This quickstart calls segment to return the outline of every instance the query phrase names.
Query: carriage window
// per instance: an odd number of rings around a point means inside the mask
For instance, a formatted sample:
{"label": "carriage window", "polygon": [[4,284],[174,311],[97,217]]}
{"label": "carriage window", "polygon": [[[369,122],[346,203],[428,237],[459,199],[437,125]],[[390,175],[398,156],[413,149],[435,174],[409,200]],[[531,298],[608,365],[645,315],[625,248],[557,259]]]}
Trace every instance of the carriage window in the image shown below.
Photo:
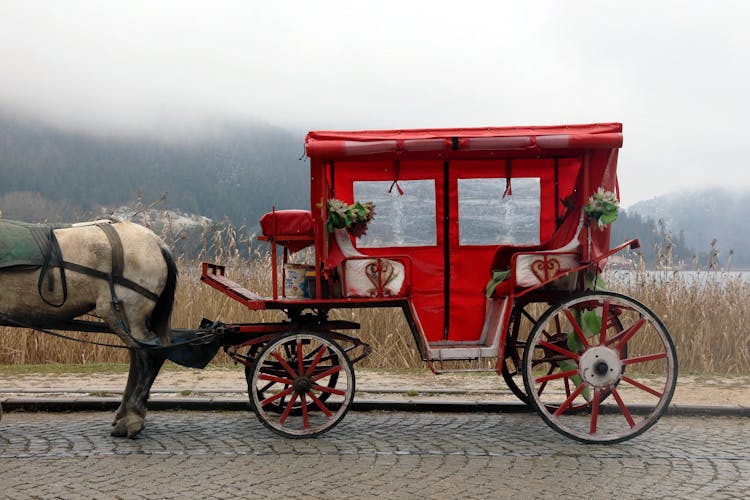
{"label": "carriage window", "polygon": [[376,218],[369,225],[367,234],[359,239],[357,246],[361,248],[373,248],[407,246],[432,246],[437,245],[435,181],[431,180],[400,180],[399,185],[403,192],[402,196],[395,188],[389,193],[393,181],[358,181],[353,184],[354,199],[360,201],[371,201],[375,203]]}
{"label": "carriage window", "polygon": [[540,239],[540,178],[512,178],[512,194],[503,198],[507,181],[503,178],[482,178],[480,179],[458,179],[459,245],[534,244],[538,244]]}

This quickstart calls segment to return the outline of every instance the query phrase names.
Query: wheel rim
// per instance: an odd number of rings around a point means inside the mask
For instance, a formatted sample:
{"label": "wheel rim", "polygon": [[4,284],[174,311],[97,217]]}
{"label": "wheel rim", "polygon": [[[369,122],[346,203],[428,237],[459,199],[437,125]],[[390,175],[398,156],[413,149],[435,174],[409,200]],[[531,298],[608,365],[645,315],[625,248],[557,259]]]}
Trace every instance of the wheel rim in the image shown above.
{"label": "wheel rim", "polygon": [[269,344],[259,353],[253,366],[249,390],[253,408],[259,418],[266,426],[283,435],[293,437],[304,437],[316,435],[329,430],[341,420],[348,410],[354,395],[354,376],[352,367],[347,355],[334,341],[324,334],[303,332],[288,334]]}
{"label": "wheel rim", "polygon": [[548,425],[565,435],[584,442],[619,442],[636,436],[652,426],[666,410],[676,385],[677,361],[674,346],[667,330],[654,313],[632,298],[609,292],[589,292],[573,298],[549,309],[540,319],[530,334],[523,360],[525,388],[532,404]]}

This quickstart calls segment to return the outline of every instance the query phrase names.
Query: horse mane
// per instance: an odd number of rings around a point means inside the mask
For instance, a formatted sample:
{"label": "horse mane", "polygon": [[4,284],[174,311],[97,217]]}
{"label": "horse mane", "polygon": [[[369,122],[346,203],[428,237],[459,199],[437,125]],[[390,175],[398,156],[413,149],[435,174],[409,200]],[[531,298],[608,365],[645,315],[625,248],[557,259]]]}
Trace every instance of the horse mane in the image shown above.
{"label": "horse mane", "polygon": [[149,320],[149,329],[157,335],[161,341],[162,345],[168,345],[170,341],[171,331],[171,317],[174,301],[174,297],[176,289],[178,269],[171,253],[167,247],[161,246],[161,253],[164,259],[168,269],[167,280],[164,288],[161,293]]}

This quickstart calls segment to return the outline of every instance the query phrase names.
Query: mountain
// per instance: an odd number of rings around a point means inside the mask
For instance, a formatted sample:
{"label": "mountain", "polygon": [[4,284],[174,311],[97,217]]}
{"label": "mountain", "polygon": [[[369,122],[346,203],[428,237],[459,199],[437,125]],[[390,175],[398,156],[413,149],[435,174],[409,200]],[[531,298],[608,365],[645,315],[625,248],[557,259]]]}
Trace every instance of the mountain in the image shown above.
{"label": "mountain", "polygon": [[728,267],[730,254],[732,268],[750,268],[750,219],[744,217],[750,212],[750,192],[742,192],[719,188],[709,188],[690,192],[671,193],[637,203],[628,208],[627,214],[631,215],[635,214],[654,223],[661,220],[666,228],[674,235],[682,235],[684,246],[693,250],[698,262],[698,267],[705,269],[708,265],[712,251],[719,251],[718,260],[720,266],[724,268]]}
{"label": "mountain", "polygon": [[[251,226],[275,204],[282,208],[305,208],[309,206],[309,165],[298,158],[303,150],[303,138],[281,129],[262,124],[216,124],[191,136],[162,138],[144,137],[107,137],[68,131],[0,115],[0,201],[9,206],[12,199],[19,199],[19,193],[34,193],[38,198],[37,203],[26,202],[29,207],[43,205],[50,207],[49,216],[84,214],[100,215],[101,206],[114,207],[133,202],[141,192],[145,203],[158,199],[167,191],[166,207],[199,214],[215,219],[228,218],[239,226],[246,220]],[[12,214],[1,205],[9,219]]]}

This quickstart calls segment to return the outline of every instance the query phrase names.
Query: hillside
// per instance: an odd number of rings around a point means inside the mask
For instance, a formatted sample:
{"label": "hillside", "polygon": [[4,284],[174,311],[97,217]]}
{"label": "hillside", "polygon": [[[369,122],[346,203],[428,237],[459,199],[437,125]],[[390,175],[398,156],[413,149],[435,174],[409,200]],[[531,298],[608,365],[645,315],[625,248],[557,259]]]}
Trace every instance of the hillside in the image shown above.
{"label": "hillside", "polygon": [[731,268],[750,268],[750,254],[748,240],[750,233],[750,219],[744,217],[750,212],[750,193],[718,188],[712,188],[692,192],[672,193],[637,203],[629,208],[628,213],[637,214],[655,221],[661,219],[673,234],[682,234],[684,238],[684,245],[696,251],[699,264],[705,268],[709,260],[712,240],[716,240],[715,249],[719,251],[719,265],[727,268],[730,251],[732,259]]}
{"label": "hillside", "polygon": [[239,226],[245,219],[252,224],[274,204],[286,208],[309,207],[308,180],[308,163],[298,160],[302,150],[302,138],[284,130],[261,124],[232,124],[218,125],[191,138],[161,140],[148,137],[107,138],[63,131],[35,123],[23,122],[0,115],[0,195],[18,201],[20,196],[8,193],[38,193],[36,202],[28,205],[48,207],[49,219],[97,212],[100,206],[112,207],[133,202],[140,189],[146,202],[158,199],[164,192],[168,193],[166,206],[218,219],[228,217]]}

